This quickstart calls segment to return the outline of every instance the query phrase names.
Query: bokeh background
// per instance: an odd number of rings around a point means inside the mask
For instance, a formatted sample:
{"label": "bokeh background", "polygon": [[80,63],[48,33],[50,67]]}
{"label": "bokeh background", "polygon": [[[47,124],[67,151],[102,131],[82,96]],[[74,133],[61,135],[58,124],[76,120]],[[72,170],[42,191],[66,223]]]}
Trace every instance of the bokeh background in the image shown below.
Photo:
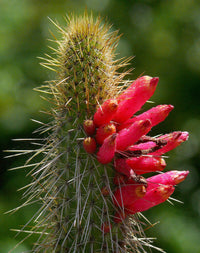
{"label": "bokeh background", "polygon": [[[7,0],[0,0],[0,137],[2,150],[0,165],[0,253],[6,253],[24,237],[20,235],[15,237],[16,233],[9,230],[13,228],[18,229],[30,219],[37,207],[27,207],[12,215],[3,213],[14,208],[24,201],[20,198],[22,193],[15,191],[30,182],[29,178],[25,176],[29,168],[15,171],[8,171],[9,168],[23,165],[27,157],[16,157],[8,159],[4,158],[3,150],[14,149],[29,149],[29,145],[25,142],[10,141],[17,138],[39,137],[31,133],[39,126],[30,120],[32,118],[44,121],[48,121],[47,117],[38,112],[46,106],[40,98],[38,93],[31,90],[53,77],[51,73],[41,67],[39,58],[50,51],[47,46],[52,44],[47,39],[52,38],[50,30],[57,34],[56,29],[48,19],[58,20],[60,24],[65,24],[64,17],[66,13],[80,14],[87,8],[89,13],[91,9],[95,16],[99,14],[112,25],[113,30],[119,29],[123,35],[120,41],[117,51],[118,57],[136,56],[131,62],[131,67],[135,68],[130,78],[134,79],[142,73],[160,77],[159,85],[153,99],[156,104],[164,103],[173,104],[175,108],[165,122],[156,127],[152,134],[169,132],[175,130],[185,130],[191,132],[189,141],[170,153],[170,159],[167,160],[169,169],[177,169],[190,170],[190,174],[186,181],[177,187],[174,197],[184,202],[184,204],[174,202],[174,206],[166,203],[146,212],[146,214],[152,223],[161,222],[154,227],[147,231],[148,235],[157,238],[155,245],[161,247],[170,253],[200,253],[200,100],[200,2],[193,0],[95,0]],[[12,252],[24,252],[30,250],[30,244],[35,239],[31,237]]]}

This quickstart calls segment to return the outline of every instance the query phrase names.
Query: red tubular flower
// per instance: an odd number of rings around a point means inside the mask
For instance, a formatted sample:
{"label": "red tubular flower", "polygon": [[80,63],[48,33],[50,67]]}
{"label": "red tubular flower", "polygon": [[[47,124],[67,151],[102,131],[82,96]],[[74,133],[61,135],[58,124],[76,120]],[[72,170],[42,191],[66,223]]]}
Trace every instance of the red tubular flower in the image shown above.
{"label": "red tubular flower", "polygon": [[140,120],[142,121],[137,121],[130,126],[129,128],[121,130],[118,135],[116,139],[116,149],[117,151],[121,151],[125,150],[128,147],[132,145],[142,136],[148,133],[151,129],[151,122],[148,120]]}
{"label": "red tubular flower", "polygon": [[[127,215],[134,214],[138,212],[142,212],[167,200],[174,191],[174,186],[184,180],[188,176],[189,171],[171,171],[153,176],[146,179],[141,175],[147,173],[161,171],[166,167],[165,161],[161,156],[165,153],[173,149],[188,139],[188,133],[179,131],[174,132],[157,137],[152,137],[145,135],[150,131],[152,127],[163,121],[174,107],[171,105],[158,105],[139,115],[133,116],[153,94],[157,85],[159,79],[155,77],[144,76],[137,79],[123,92],[115,99],[108,99],[99,107],[94,115],[93,121],[89,120],[84,122],[84,129],[87,135],[94,135],[96,131],[95,138],[87,137],[83,143],[85,150],[89,153],[94,153],[96,149],[96,141],[98,146],[97,159],[101,164],[107,164],[114,160],[113,165],[116,174],[113,178],[113,182],[116,187],[112,195],[106,186],[101,189],[101,194],[104,196],[111,195],[116,211],[113,220],[116,223],[120,223],[125,219]],[[102,231],[107,234],[111,229],[110,225],[105,222],[102,226]]]}
{"label": "red tubular flower", "polygon": [[188,132],[187,132],[175,131],[177,132],[172,132],[172,133],[161,136],[157,139],[161,140],[165,140],[167,143],[166,145],[156,151],[151,153],[151,155],[158,155],[156,156],[162,155],[167,152],[168,152],[173,149],[180,145],[183,142],[187,140],[189,135]]}
{"label": "red tubular flower", "polygon": [[128,184],[130,185],[126,185],[119,188],[114,192],[114,195],[113,200],[115,205],[119,207],[124,207],[128,206],[134,202],[138,199],[144,197],[144,196],[146,192],[146,188],[144,185],[136,184]]}
{"label": "red tubular flower", "polygon": [[181,171],[173,170],[175,171],[171,171],[164,173],[153,176],[149,178],[147,178],[148,187],[146,188],[149,190],[153,188],[155,188],[159,185],[176,185],[180,183],[185,180],[185,179],[189,173],[189,171]]}
{"label": "red tubular flower", "polygon": [[116,128],[114,124],[109,123],[109,124],[104,125],[99,127],[97,130],[96,137],[95,135],[96,141],[100,144],[104,143],[103,142],[106,138],[114,133],[116,133]]}
{"label": "red tubular flower", "polygon": [[98,127],[105,124],[109,123],[110,121],[113,117],[116,112],[118,107],[118,103],[116,99],[111,99],[107,100],[99,107],[94,115],[94,124]]}
{"label": "red tubular flower", "polygon": [[125,92],[120,95],[117,99],[119,103],[117,111],[112,119],[114,121],[119,123],[123,123],[131,117],[132,117],[134,113],[138,111],[144,104],[153,94],[156,88],[159,79],[158,77],[152,78],[148,76],[143,76],[143,77],[136,79],[133,83]]}
{"label": "red tubular flower", "polygon": [[151,121],[152,127],[156,125],[165,120],[165,119],[174,107],[171,105],[159,105],[155,107],[154,107],[147,111],[141,114],[130,119],[129,119],[120,125],[119,124],[118,131],[125,128],[129,127],[130,125],[136,121],[141,120],[149,119]]}
{"label": "red tubular flower", "polygon": [[116,148],[116,139],[117,135],[115,134],[110,135],[112,136],[107,137],[104,141],[97,154],[97,159],[100,163],[105,164],[111,162],[114,156]]}
{"label": "red tubular flower", "polygon": [[117,101],[120,102],[124,100],[132,98],[133,94],[133,92],[140,87],[142,87],[146,85],[149,85],[149,83],[152,79],[152,77],[145,75],[147,76],[144,76],[140,77],[133,81],[133,83],[117,97]]}
{"label": "red tubular flower", "polygon": [[[124,205],[125,210],[121,211],[121,210],[117,211],[115,215],[114,220],[116,223],[121,223],[128,213],[129,214],[133,214],[137,212],[142,212],[165,201],[170,197],[173,192],[175,188],[173,186],[180,183],[181,182],[186,178],[189,172],[190,171],[171,171],[151,177],[146,180],[148,185],[146,190],[146,194],[143,197],[132,202],[132,204]],[[130,179],[126,181],[127,185],[131,179]]]}
{"label": "red tubular flower", "polygon": [[175,188],[171,185],[160,185],[150,190],[147,190],[147,191],[144,197],[135,201],[135,202],[126,207],[126,209],[125,209],[127,214],[134,214],[138,212],[142,212],[161,203],[165,201],[171,196],[174,191]]}
{"label": "red tubular flower", "polygon": [[137,151],[139,151],[151,149],[155,147],[156,145],[156,143],[152,141],[147,142],[133,145],[128,148],[128,150],[133,151],[139,150]]}
{"label": "red tubular flower", "polygon": [[138,175],[151,172],[162,171],[166,166],[165,160],[163,158],[159,157],[149,157],[141,156],[139,157],[134,157],[127,159],[126,160],[127,165]]}

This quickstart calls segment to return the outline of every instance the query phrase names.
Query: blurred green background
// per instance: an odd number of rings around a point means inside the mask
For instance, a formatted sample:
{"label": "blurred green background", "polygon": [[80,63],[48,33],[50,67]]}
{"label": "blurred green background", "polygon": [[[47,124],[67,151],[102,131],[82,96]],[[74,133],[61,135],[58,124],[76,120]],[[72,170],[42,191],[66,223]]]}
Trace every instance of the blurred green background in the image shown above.
{"label": "blurred green background", "polygon": [[[32,137],[39,137],[32,133],[39,125],[29,120],[33,118],[44,121],[49,121],[43,114],[39,113],[46,105],[32,89],[42,84],[53,77],[51,73],[40,66],[38,56],[43,56],[45,52],[49,52],[47,45],[52,44],[46,40],[52,38],[49,29],[56,33],[55,27],[49,22],[48,17],[62,24],[64,23],[63,16],[67,13],[82,14],[86,7],[88,11],[92,10],[95,15],[100,15],[113,25],[113,29],[119,29],[123,34],[117,50],[117,57],[135,56],[130,65],[135,68],[130,78],[134,79],[142,73],[160,77],[159,85],[153,99],[156,104],[163,103],[173,104],[175,108],[165,122],[156,127],[152,134],[169,132],[175,130],[185,130],[191,132],[189,141],[170,153],[167,169],[176,169],[190,170],[190,174],[186,181],[177,187],[174,197],[184,202],[184,204],[174,202],[174,207],[167,202],[145,213],[152,223],[161,222],[147,232],[149,236],[156,237],[155,245],[164,248],[166,252],[191,253],[196,253],[200,252],[200,126],[200,2],[193,0],[148,0],[144,1],[118,0],[21,0],[0,0],[0,135],[2,151],[8,149],[27,149],[31,147],[25,142],[14,142],[10,139]],[[29,178],[25,177],[28,169],[7,172],[9,168],[22,165],[27,157],[17,157],[9,159],[2,158],[6,155],[2,152],[0,166],[0,253],[6,253],[18,242],[24,237],[20,235],[15,238],[15,232],[10,231],[11,228],[19,228],[29,220],[37,208],[27,207],[12,215],[4,215],[3,213],[14,208],[23,202],[20,192],[15,191],[29,182]],[[29,251],[31,242],[34,238],[30,238],[15,250],[14,253]]]}

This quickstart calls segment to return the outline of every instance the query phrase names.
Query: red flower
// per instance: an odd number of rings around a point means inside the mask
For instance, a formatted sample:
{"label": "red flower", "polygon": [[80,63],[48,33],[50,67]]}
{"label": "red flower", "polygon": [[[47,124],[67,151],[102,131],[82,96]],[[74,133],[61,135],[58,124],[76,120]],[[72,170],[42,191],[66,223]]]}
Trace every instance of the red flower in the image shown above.
{"label": "red flower", "polygon": [[85,120],[83,124],[83,127],[86,134],[90,136],[94,134],[95,132],[96,127],[95,126],[93,120]]}
{"label": "red flower", "polygon": [[139,156],[141,157],[132,157],[128,159],[126,159],[126,163],[135,173],[139,175],[142,174],[151,172],[162,171],[166,166],[165,160],[161,157],[143,156]]}
{"label": "red flower", "polygon": [[86,138],[85,138],[83,142],[83,146],[86,152],[91,154],[95,153],[96,149],[96,142],[94,138],[88,137]]}
{"label": "red flower", "polygon": [[132,145],[137,141],[138,141],[140,137],[146,134],[150,131],[151,127],[151,123],[150,120],[139,120],[141,121],[137,121],[131,125],[131,126],[120,131],[116,139],[116,150],[118,151],[120,151],[127,150],[125,149]]}
{"label": "red flower", "polygon": [[185,179],[189,173],[189,171],[178,171],[174,170],[176,171],[171,171],[161,174],[156,175],[149,178],[147,178],[148,187],[146,188],[149,190],[158,186],[159,185],[173,185],[173,186],[178,184],[185,180]]}
{"label": "red flower", "polygon": [[151,122],[152,127],[156,125],[165,120],[165,119],[173,108],[175,108],[171,105],[159,105],[155,107],[154,107],[147,111],[139,115],[129,119],[120,125],[119,124],[118,130],[129,127],[130,125],[136,121],[141,120],[149,119]]}
{"label": "red flower", "polygon": [[153,94],[156,88],[159,78],[157,77],[153,78],[148,76],[143,76],[143,77],[136,79],[129,88],[120,95],[117,99],[119,104],[118,107],[117,111],[114,116],[112,120],[119,123],[123,123],[134,115],[134,113],[141,109],[141,108],[144,104]]}
{"label": "red flower", "polygon": [[119,207],[124,207],[128,206],[136,201],[136,200],[141,198],[144,197],[144,196],[146,192],[146,188],[145,186],[141,184],[142,185],[136,184],[129,184],[119,187],[114,193],[114,195],[113,200],[115,205]]}
{"label": "red flower", "polygon": [[[94,153],[96,149],[96,142],[98,147],[97,160],[102,164],[110,163],[114,158],[113,167],[116,171],[113,181],[117,188],[114,191],[112,198],[113,202],[117,209],[113,221],[117,223],[121,222],[128,215],[144,211],[167,200],[174,190],[174,186],[184,180],[188,174],[188,171],[178,172],[180,171],[172,171],[160,174],[146,179],[139,175],[151,172],[163,171],[166,166],[165,160],[160,156],[173,149],[188,139],[188,133],[179,131],[155,137],[147,136],[152,127],[163,121],[174,107],[171,105],[158,105],[141,114],[134,116],[134,115],[154,93],[159,79],[156,77],[144,76],[137,79],[123,92],[116,99],[108,99],[99,107],[94,115],[94,120],[89,120],[84,122],[84,129],[87,135],[93,136],[96,132],[95,138],[87,137],[84,141],[84,148],[89,153]],[[102,229],[105,233],[110,230],[110,226],[104,224]],[[106,196],[108,192],[103,187],[102,192]]]}
{"label": "red flower", "polygon": [[98,127],[105,124],[110,122],[116,112],[118,108],[118,104],[117,100],[113,99],[108,99],[110,100],[107,100],[98,108],[96,113],[94,115],[94,124]]}
{"label": "red flower", "polygon": [[114,133],[116,133],[116,128],[114,124],[110,123],[108,124],[104,124],[106,125],[100,126],[97,130],[97,132],[95,137],[97,142],[97,144],[98,142],[101,146],[106,138]]}
{"label": "red flower", "polygon": [[107,137],[104,141],[97,154],[97,158],[100,163],[105,164],[106,164],[112,161],[113,158],[116,150],[116,134],[112,134],[111,136]]}
{"label": "red flower", "polygon": [[187,140],[189,135],[188,132],[184,132],[178,131],[177,132],[173,132],[169,134],[168,134],[158,137],[158,140],[163,140],[167,142],[167,144],[160,149],[157,150],[149,154],[154,155],[164,155],[162,154],[166,153],[180,145],[183,142]]}
{"label": "red flower", "polygon": [[174,191],[175,188],[171,185],[158,185],[145,193],[147,194],[142,198],[137,200],[131,204],[127,207],[126,208],[126,213],[129,214],[133,214],[138,212],[142,212],[163,202],[167,200],[171,195]]}

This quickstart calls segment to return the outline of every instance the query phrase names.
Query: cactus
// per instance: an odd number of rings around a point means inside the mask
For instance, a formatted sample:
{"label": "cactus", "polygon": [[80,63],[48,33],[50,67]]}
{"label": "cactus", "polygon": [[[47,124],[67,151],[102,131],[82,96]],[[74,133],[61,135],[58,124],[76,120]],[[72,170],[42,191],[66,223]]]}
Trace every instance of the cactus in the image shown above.
{"label": "cactus", "polygon": [[58,46],[54,51],[56,58],[48,55],[42,65],[56,72],[56,80],[52,81],[38,89],[42,92],[48,94],[52,108],[49,113],[53,120],[47,124],[43,124],[40,130],[42,133],[47,132],[49,137],[45,137],[43,146],[39,147],[29,162],[37,155],[43,155],[42,159],[30,173],[33,179],[27,190],[27,203],[37,200],[42,205],[34,217],[35,225],[30,232],[41,234],[34,244],[32,252],[95,252],[146,252],[151,245],[151,240],[145,237],[140,213],[167,200],[174,190],[174,185],[186,178],[188,172],[182,172],[172,171],[171,174],[164,173],[145,179],[142,174],[150,172],[162,171],[166,165],[162,155],[174,148],[187,139],[188,135],[186,132],[176,132],[158,137],[151,137],[147,135],[151,128],[165,119],[173,108],[170,104],[157,106],[142,114],[133,116],[153,94],[159,79],[146,76],[136,79],[130,86],[131,82],[123,79],[129,72],[118,73],[119,69],[127,65],[130,59],[118,61],[115,60],[115,49],[119,39],[118,32],[110,32],[110,27],[102,23],[100,18],[94,19],[91,15],[85,14],[79,17],[69,17],[67,27],[63,28],[54,23],[62,35],[62,40],[56,40]]}

